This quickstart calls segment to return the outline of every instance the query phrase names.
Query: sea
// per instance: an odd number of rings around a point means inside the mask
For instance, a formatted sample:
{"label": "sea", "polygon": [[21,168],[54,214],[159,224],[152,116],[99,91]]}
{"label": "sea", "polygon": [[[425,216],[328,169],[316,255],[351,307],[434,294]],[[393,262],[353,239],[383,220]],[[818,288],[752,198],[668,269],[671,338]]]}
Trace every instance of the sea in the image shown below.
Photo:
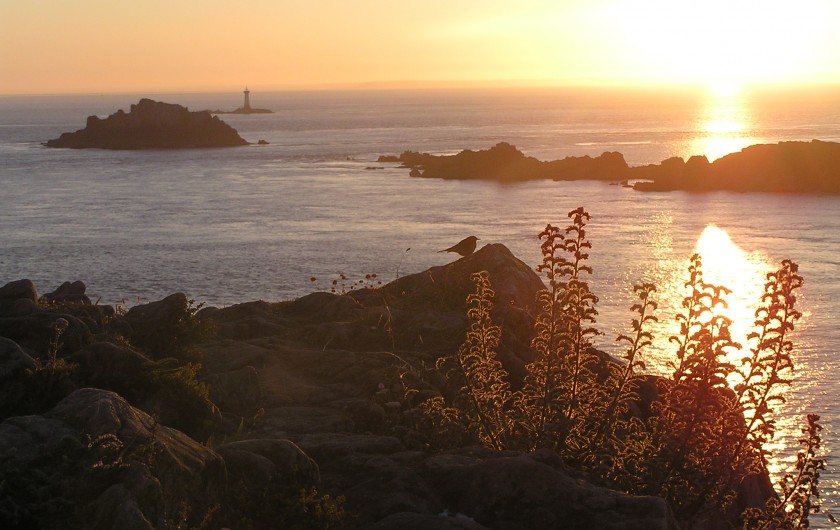
{"label": "sea", "polygon": [[[242,93],[117,94],[0,96],[0,284],[27,277],[45,294],[66,281],[83,280],[93,301],[130,307],[180,291],[205,305],[224,306],[253,300],[286,301],[314,291],[369,287],[455,260],[456,255],[437,252],[472,234],[480,238],[479,244],[502,243],[530,266],[540,261],[538,234],[548,223],[566,227],[568,211],[583,205],[589,213],[591,288],[599,298],[596,346],[617,356],[622,353],[615,336],[629,331],[634,284],[654,282],[659,305],[655,344],[643,354],[649,371],[666,374],[674,349],[666,338],[675,332],[691,254],[701,253],[706,280],[732,289],[726,314],[734,320],[733,333],[745,350],[766,275],[787,258],[796,262],[805,281],[797,301],[802,314],[794,338],[796,371],[785,403],[775,406],[778,430],[770,465],[775,481],[793,466],[805,413],[819,413],[823,427],[821,455],[828,461],[819,481],[824,510],[840,517],[840,246],[840,197],[808,194],[640,192],[610,183],[536,181],[518,184],[414,178],[396,164],[377,162],[378,156],[410,150],[440,154],[488,148],[500,142],[510,142],[527,155],[546,160],[619,151],[630,165],[657,163],[666,158],[704,155],[713,160],[752,144],[815,139],[840,142],[840,89],[786,88],[721,93],[685,89],[535,88],[265,92],[251,90],[251,106],[270,109],[274,114],[222,115],[252,145],[234,148],[161,151],[66,150],[43,147],[45,141],[84,127],[87,115],[106,116],[145,97],[187,106],[192,110],[233,109],[242,105]],[[813,528],[832,528],[824,512],[811,517]]]}

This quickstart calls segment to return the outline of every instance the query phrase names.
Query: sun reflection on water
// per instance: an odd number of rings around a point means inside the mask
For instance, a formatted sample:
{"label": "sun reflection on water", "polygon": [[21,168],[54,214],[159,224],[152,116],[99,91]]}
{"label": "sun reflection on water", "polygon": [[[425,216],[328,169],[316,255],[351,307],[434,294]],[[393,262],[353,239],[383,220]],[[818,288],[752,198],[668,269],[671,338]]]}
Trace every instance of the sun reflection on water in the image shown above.
{"label": "sun reflection on water", "polygon": [[[718,308],[718,312],[732,320],[731,331],[734,340],[747,349],[747,335],[752,330],[756,310],[762,294],[767,273],[773,268],[760,253],[748,253],[735,244],[726,231],[714,225],[708,225],[698,239],[695,250],[701,257],[703,264],[704,280],[709,283],[726,287],[732,291],[727,297],[728,308]],[[735,361],[741,356],[734,351],[730,360]]]}
{"label": "sun reflection on water", "polygon": [[[754,344],[746,338],[754,329],[755,313],[761,301],[767,274],[777,267],[760,251],[747,251],[737,245],[725,229],[709,224],[704,228],[695,245],[694,251],[701,256],[704,282],[726,287],[732,292],[726,297],[727,307],[716,310],[733,321],[730,329],[733,340],[742,345],[740,350],[730,350],[727,360],[736,366]],[[688,277],[688,259],[672,261],[669,272],[659,278],[660,286],[656,296],[660,303],[659,323],[654,331],[656,336],[663,339],[679,333],[678,324],[673,318],[676,313],[682,311],[681,303],[687,292],[684,284]],[[773,407],[777,431],[773,442],[766,447],[771,453],[768,464],[774,482],[794,466],[796,441],[800,436],[800,417],[788,410],[786,403]],[[656,366],[664,376],[671,376],[670,369],[665,367],[668,360],[673,360],[674,352],[669,347],[651,352],[651,365]]]}

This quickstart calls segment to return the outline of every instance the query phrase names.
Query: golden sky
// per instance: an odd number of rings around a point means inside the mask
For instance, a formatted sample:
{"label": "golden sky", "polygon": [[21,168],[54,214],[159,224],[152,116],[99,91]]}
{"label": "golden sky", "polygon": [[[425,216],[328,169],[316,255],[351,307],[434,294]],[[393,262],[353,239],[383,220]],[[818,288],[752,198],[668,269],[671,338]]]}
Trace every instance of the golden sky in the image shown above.
{"label": "golden sky", "polygon": [[692,0],[425,0],[421,3],[396,0],[223,0],[0,0],[0,94],[143,92],[239,90],[246,84],[254,90],[335,87],[372,83],[404,86],[443,83],[565,84],[582,85],[694,84],[718,86],[775,83],[840,84],[840,0]]}

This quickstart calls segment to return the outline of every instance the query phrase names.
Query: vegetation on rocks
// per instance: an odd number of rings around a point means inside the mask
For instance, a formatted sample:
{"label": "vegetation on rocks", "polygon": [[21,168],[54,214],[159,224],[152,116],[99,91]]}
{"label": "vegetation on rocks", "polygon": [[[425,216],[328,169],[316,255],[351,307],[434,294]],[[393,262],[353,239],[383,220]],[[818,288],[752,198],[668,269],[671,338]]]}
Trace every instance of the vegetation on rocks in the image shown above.
{"label": "vegetation on rocks", "polygon": [[[653,284],[637,285],[630,335],[620,335],[617,340],[627,345],[623,363],[606,359],[592,346],[597,300],[585,281],[589,244],[585,227],[590,217],[581,207],[569,213],[571,224],[563,231],[549,224],[541,234],[543,261],[536,269],[544,274],[547,289],[538,294],[540,313],[536,316],[533,342],[534,360],[528,364],[521,388],[511,391],[511,377],[495,357],[502,330],[490,319],[493,292],[486,272],[474,274],[475,293],[468,297],[470,326],[466,340],[453,358],[441,358],[436,365],[454,390],[420,405],[433,427],[433,442],[455,444],[475,441],[496,449],[553,450],[567,463],[631,493],[662,496],[669,502],[676,516],[688,528],[730,512],[741,484],[751,476],[766,474],[768,445],[774,438],[773,405],[783,402],[793,369],[791,333],[801,314],[796,308],[796,292],[803,283],[796,264],[785,259],[777,271],[769,273],[746,355],[737,363],[728,360],[742,347],[731,339],[729,319],[718,310],[726,305],[727,288],[704,282],[700,255],[692,255],[682,313],[678,314],[679,334],[668,339],[676,346],[671,377],[657,379],[658,395],[647,418],[631,411],[630,404],[640,400],[637,391],[644,382],[642,352],[654,339],[647,326],[656,320]],[[771,499],[765,511],[750,507],[742,516],[744,527],[807,528],[808,515],[819,510],[817,483],[824,461],[817,456],[819,423],[810,415],[796,472],[783,481],[781,499]]]}
{"label": "vegetation on rocks", "polygon": [[589,288],[590,216],[582,207],[571,211],[567,228],[549,225],[539,235],[543,258],[534,271],[500,245],[488,245],[452,263],[403,277],[381,287],[366,282],[285,302],[251,302],[224,308],[201,308],[181,293],[127,310],[90,303],[77,281],[40,298],[28,280],[0,288],[0,527],[141,528],[596,528],[805,528],[819,507],[820,429],[817,416],[809,416],[798,462],[773,494],[767,471],[769,446],[775,435],[773,410],[783,400],[793,371],[793,330],[800,316],[795,299],[802,282],[795,264],[787,260],[767,278],[753,332],[743,348],[732,340],[729,320],[720,313],[727,289],[706,283],[699,255],[690,260],[678,332],[668,339],[675,353],[668,377],[645,374],[658,308],[655,285],[635,285],[629,328],[617,338],[622,358],[613,358],[595,348],[598,297]]}

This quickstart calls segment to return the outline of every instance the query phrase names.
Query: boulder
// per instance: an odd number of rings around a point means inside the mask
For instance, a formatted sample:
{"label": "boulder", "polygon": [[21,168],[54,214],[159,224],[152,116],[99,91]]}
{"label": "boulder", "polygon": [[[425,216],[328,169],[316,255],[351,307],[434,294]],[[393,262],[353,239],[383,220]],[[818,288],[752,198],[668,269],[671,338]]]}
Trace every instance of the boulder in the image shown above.
{"label": "boulder", "polygon": [[227,372],[213,374],[207,379],[210,386],[210,400],[224,411],[244,415],[252,413],[260,406],[262,395],[257,370],[252,366],[247,366],[239,369]]}
{"label": "boulder", "polygon": [[35,368],[35,360],[24,352],[14,341],[0,336],[0,385],[11,378],[22,377],[22,371]]}
{"label": "boulder", "polygon": [[176,357],[186,354],[192,339],[190,333],[194,331],[189,298],[183,293],[174,293],[161,300],[135,306],[130,309],[121,320],[131,328],[130,337],[132,343],[155,358],[172,356]]}
{"label": "boulder", "polygon": [[7,283],[0,288],[0,316],[18,316],[31,313],[37,311],[39,296],[37,289],[31,280],[26,279],[22,279]]}
{"label": "boulder", "polygon": [[0,287],[0,303],[13,300],[22,299],[27,299],[37,303],[39,298],[37,289],[31,280],[27,279],[22,279],[6,283],[4,286]]}
{"label": "boulder", "polygon": [[138,376],[150,360],[142,354],[131,349],[108,342],[95,342],[84,347],[67,357],[67,361],[76,364],[76,376],[88,386],[112,390],[122,394],[127,390],[137,385]]}
{"label": "boulder", "polygon": [[430,529],[441,530],[487,530],[488,527],[484,526],[461,514],[457,514],[453,516],[445,515],[439,515],[405,512],[400,512],[392,514],[369,526],[368,530],[426,530]]}
{"label": "boulder", "polygon": [[53,342],[58,337],[58,356],[66,356],[92,341],[92,335],[88,327],[79,319],[71,315],[42,312],[38,312],[19,316],[0,317],[0,336],[11,339],[16,342],[28,352],[42,357],[47,355],[53,346]]}
{"label": "boulder", "polygon": [[[0,425],[0,461],[9,486],[40,488],[51,492],[50,497],[33,501],[24,490],[10,490],[4,502],[20,507],[19,513],[26,514],[16,524],[31,523],[40,527],[129,528],[162,528],[184,517],[187,524],[198,524],[210,508],[220,502],[226,487],[225,465],[219,455],[180,432],[158,424],[148,415],[132,407],[121,397],[111,392],[88,388],[75,391],[45,415],[10,418]],[[184,502],[191,509],[181,517]]]}
{"label": "boulder", "polygon": [[130,324],[135,332],[139,334],[149,334],[165,323],[177,318],[182,310],[187,306],[188,300],[184,293],[174,293],[161,300],[134,306],[130,308],[123,318]]}
{"label": "boulder", "polygon": [[448,510],[462,513],[492,528],[519,529],[542,528],[587,529],[592,528],[645,530],[650,529],[675,530],[679,528],[665,500],[657,497],[633,496],[604,488],[571,477],[562,470],[539,461],[530,455],[500,456],[485,459],[472,456],[447,454],[428,459],[424,465]]}
{"label": "boulder", "polygon": [[228,472],[229,482],[233,485],[242,484],[250,490],[257,492],[265,488],[273,481],[299,488],[320,485],[320,475],[318,465],[291,441],[280,439],[251,439],[228,443],[218,447],[217,451],[225,460]]}
{"label": "boulder", "polygon": [[87,305],[91,304],[89,297],[85,294],[86,286],[84,282],[78,281],[71,282],[67,281],[62,284],[54,291],[44,295],[44,299],[50,303],[79,303]]}

